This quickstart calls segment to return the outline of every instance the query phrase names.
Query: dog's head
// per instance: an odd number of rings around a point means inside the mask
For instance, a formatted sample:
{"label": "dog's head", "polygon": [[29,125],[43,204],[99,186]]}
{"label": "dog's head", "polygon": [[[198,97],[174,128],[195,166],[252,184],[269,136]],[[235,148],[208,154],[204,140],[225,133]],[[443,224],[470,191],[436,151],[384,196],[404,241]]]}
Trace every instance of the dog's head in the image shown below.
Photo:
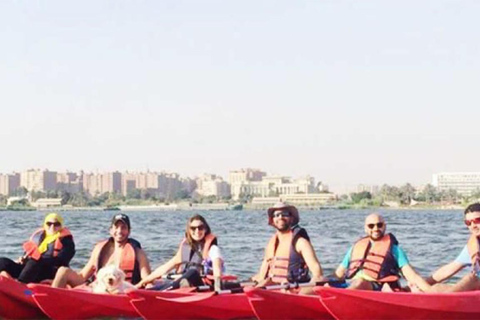
{"label": "dog's head", "polygon": [[117,267],[113,265],[109,265],[100,269],[97,274],[97,279],[103,283],[105,287],[109,289],[118,288],[125,280],[125,274],[122,270]]}

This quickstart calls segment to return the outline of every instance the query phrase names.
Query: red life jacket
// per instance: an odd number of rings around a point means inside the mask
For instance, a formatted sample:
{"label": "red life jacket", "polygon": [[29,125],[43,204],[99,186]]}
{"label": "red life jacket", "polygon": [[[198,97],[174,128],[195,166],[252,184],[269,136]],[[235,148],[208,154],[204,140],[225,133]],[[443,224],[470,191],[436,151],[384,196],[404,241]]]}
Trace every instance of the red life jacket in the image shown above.
{"label": "red life jacket", "polygon": [[38,229],[31,235],[30,239],[23,244],[23,249],[28,257],[34,260],[39,260],[42,256],[51,257],[57,257],[63,246],[61,239],[68,236],[72,236],[71,232],[65,227],[61,229],[59,237],[55,241],[47,245],[47,251],[40,253],[38,248],[45,237],[45,230],[42,228]]}
{"label": "red life jacket", "polygon": [[[129,238],[122,251],[122,255],[119,267],[126,275],[126,281],[133,283],[140,281],[139,277],[139,273],[136,261],[136,248],[141,248],[140,244],[136,240]],[[107,243],[111,241],[113,242],[112,238],[97,243],[94,249],[99,251],[97,262],[95,266],[95,270],[99,270],[104,265],[100,266],[101,260],[104,253],[102,252],[105,248]]]}
{"label": "red life jacket", "polygon": [[380,240],[375,241],[373,246],[369,237],[365,237],[359,240],[354,244],[347,272],[347,279],[353,278],[356,273],[360,270],[362,270],[364,274],[374,279],[379,282],[395,282],[399,280],[399,267],[392,253],[392,246],[398,244],[396,239],[391,233],[383,236]]}
{"label": "red life jacket", "polygon": [[272,236],[265,250],[265,255],[268,265],[268,269],[262,278],[270,277],[272,281],[277,283],[290,282],[306,282],[310,281],[309,270],[302,256],[295,250],[295,243],[299,236],[309,240],[308,236],[304,228],[296,227],[288,232],[286,241],[280,242],[276,233]]}

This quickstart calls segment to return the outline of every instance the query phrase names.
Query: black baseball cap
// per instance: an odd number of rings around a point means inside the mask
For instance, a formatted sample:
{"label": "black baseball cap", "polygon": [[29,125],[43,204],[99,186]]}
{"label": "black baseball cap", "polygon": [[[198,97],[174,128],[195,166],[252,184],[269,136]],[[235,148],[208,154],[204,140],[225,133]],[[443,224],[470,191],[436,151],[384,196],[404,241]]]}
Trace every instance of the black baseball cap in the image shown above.
{"label": "black baseball cap", "polygon": [[131,229],[130,220],[128,216],[124,214],[116,214],[112,219],[111,225],[115,225],[116,223],[120,221],[124,223],[128,228],[129,230]]}

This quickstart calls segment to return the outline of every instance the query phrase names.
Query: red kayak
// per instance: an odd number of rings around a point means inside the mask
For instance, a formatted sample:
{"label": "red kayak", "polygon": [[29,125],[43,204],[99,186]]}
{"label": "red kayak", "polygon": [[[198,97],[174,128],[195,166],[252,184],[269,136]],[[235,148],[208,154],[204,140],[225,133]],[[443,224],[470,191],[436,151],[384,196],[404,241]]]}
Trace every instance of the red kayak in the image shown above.
{"label": "red kayak", "polygon": [[321,297],[321,301],[336,319],[447,319],[480,319],[480,291],[463,292],[455,293],[409,293],[401,292],[397,293],[338,289],[334,288],[317,287],[314,289]]}
{"label": "red kayak", "polygon": [[110,317],[138,317],[137,313],[130,303],[130,298],[126,295],[95,294],[85,290],[77,289],[69,289],[53,288],[49,286],[37,284],[29,284],[28,287],[33,291],[33,298],[40,309],[49,317],[53,319],[80,319]]}
{"label": "red kayak", "polygon": [[15,280],[14,280],[0,276],[0,318],[15,319],[45,318],[45,316],[35,303],[26,285]]}
{"label": "red kayak", "polygon": [[180,296],[174,297],[171,292],[169,296],[164,295],[170,292],[165,292],[142,290],[138,290],[127,293],[132,298],[131,303],[140,315],[145,319],[222,319],[255,318],[245,294],[241,293],[235,294],[224,294],[218,295],[213,292],[205,293],[194,293],[187,296]]}
{"label": "red kayak", "polygon": [[321,319],[334,319],[325,308],[320,301],[319,296],[299,295],[298,294],[284,293],[279,291],[267,290],[256,288],[246,288],[245,291],[251,306],[257,318],[261,320],[264,319]]}

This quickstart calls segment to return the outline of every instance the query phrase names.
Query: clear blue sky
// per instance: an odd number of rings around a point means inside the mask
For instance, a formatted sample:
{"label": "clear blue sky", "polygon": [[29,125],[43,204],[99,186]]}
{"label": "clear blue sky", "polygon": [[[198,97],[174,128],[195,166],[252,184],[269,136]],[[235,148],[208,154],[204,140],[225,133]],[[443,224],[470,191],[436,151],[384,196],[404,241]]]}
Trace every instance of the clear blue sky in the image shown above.
{"label": "clear blue sky", "polygon": [[480,88],[480,1],[185,1],[0,1],[0,132],[2,144],[0,172],[20,171],[31,167],[55,170],[166,170],[188,175],[210,172],[225,175],[232,169],[255,167],[274,173],[296,177],[309,174],[335,188],[363,183],[428,183],[432,173],[443,171],[480,171],[479,150]]}

